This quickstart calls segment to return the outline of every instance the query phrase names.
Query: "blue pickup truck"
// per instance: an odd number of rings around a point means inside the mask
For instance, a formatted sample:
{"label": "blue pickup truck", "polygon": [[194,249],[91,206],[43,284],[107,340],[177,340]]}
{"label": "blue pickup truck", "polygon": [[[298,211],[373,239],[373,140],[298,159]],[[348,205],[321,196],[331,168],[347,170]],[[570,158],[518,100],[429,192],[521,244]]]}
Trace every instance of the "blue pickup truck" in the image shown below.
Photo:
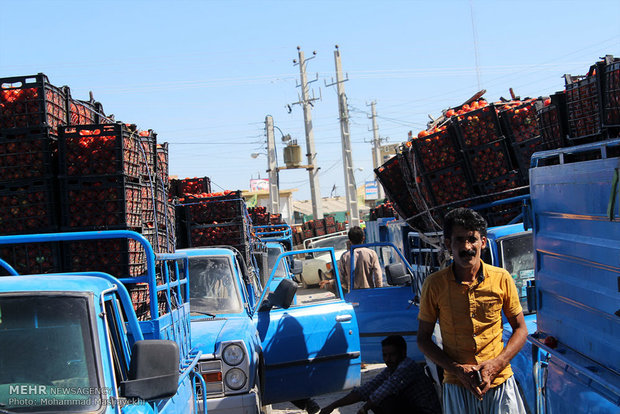
{"label": "blue pickup truck", "polygon": [[[12,276],[0,277],[0,413],[28,412],[117,413],[173,413],[178,414],[199,412],[195,383],[203,380],[194,370],[202,353],[191,345],[189,322],[189,289],[186,258],[179,254],[155,254],[149,242],[139,233],[117,230],[113,231],[6,236],[0,237],[0,245],[10,244],[131,238],[141,243],[145,251],[147,269],[143,276],[124,278],[96,271],[88,272],[30,275],[18,275],[9,261],[0,260],[0,265]],[[142,299],[148,304],[139,320],[127,288],[145,286]]]}
{"label": "blue pickup truck", "polygon": [[526,347],[513,361],[514,376],[529,379],[531,385],[525,395],[532,412],[537,414],[568,413],[587,413],[608,414],[620,412],[620,311],[619,286],[620,274],[620,139],[601,142],[536,153],[532,157],[530,172],[530,185],[535,256],[535,283],[530,282],[530,307],[537,310],[537,329],[529,335]]}
{"label": "blue pickup truck", "polygon": [[[276,276],[281,263],[304,251],[292,251],[281,253],[274,262],[264,290],[259,279],[246,269],[242,255],[233,248],[217,247],[201,247],[182,250],[189,258],[191,326],[193,344],[203,352],[197,367],[206,384],[207,405],[210,413],[259,413],[268,405],[279,402],[298,400],[359,385],[361,359],[357,320],[351,305],[340,298],[322,299],[315,301],[302,300],[296,293],[297,284],[288,277]],[[329,252],[335,262],[333,249],[323,249]],[[199,393],[206,389],[200,386]]]}

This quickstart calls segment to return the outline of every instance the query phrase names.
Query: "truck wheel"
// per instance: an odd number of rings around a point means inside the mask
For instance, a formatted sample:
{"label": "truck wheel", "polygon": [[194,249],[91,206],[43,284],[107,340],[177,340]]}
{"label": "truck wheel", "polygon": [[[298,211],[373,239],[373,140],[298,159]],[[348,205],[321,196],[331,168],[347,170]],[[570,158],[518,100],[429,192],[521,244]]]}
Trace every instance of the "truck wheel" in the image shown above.
{"label": "truck wheel", "polygon": [[272,409],[271,405],[264,406],[262,403],[262,390],[260,385],[260,381],[257,375],[256,385],[255,385],[257,396],[257,412],[261,414],[270,414],[272,413]]}

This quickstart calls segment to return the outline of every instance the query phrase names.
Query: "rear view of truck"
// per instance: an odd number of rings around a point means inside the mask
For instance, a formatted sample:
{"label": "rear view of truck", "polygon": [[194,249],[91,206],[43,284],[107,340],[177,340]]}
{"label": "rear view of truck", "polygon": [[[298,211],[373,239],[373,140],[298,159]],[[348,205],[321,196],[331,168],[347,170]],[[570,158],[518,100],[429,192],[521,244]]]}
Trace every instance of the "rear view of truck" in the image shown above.
{"label": "rear view of truck", "polygon": [[533,368],[537,391],[537,413],[616,413],[620,411],[620,214],[620,139],[601,142],[539,153],[533,157],[530,180],[536,261],[535,280],[538,332],[528,339],[539,352]]}

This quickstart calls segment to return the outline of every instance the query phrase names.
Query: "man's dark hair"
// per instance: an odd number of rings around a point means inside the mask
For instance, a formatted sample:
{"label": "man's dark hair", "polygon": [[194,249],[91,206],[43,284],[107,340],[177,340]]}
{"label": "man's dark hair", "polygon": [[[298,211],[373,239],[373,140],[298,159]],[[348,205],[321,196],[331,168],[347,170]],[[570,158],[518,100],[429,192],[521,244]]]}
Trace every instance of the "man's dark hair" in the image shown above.
{"label": "man's dark hair", "polygon": [[400,335],[390,335],[381,341],[382,346],[393,346],[400,350],[404,353],[406,354],[407,350],[407,344],[404,338]]}
{"label": "man's dark hair", "polygon": [[358,226],[354,226],[349,229],[348,233],[348,237],[352,244],[355,245],[362,244],[364,240],[364,231]]}
{"label": "man's dark hair", "polygon": [[459,225],[469,231],[478,231],[481,237],[485,237],[487,233],[487,222],[479,213],[471,209],[461,207],[453,210],[446,214],[444,218],[444,238],[447,239],[451,238],[454,226]]}

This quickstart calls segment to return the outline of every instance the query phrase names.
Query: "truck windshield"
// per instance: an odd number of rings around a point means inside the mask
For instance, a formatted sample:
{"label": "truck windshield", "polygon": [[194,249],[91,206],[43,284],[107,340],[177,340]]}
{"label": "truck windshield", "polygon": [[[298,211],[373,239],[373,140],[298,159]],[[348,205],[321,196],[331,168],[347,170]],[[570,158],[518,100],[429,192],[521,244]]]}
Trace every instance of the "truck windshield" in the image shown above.
{"label": "truck windshield", "polygon": [[533,240],[532,233],[530,232],[504,238],[499,241],[502,261],[500,265],[506,269],[514,278],[520,297],[521,303],[525,313],[527,307],[527,292],[526,294],[527,280],[534,280],[534,263]]}
{"label": "truck windshield", "polygon": [[[271,272],[275,264],[277,258],[281,252],[280,248],[274,247],[268,247],[268,266],[269,272]],[[287,277],[284,261],[287,259],[280,260],[280,262],[275,272],[275,277]]]}
{"label": "truck windshield", "polygon": [[190,309],[192,313],[202,314],[207,313],[213,314],[230,313],[238,313],[242,311],[242,306],[230,261],[228,257],[222,257],[211,256],[209,257],[193,257],[189,259],[190,289]]}
{"label": "truck windshield", "polygon": [[97,380],[92,335],[93,330],[90,323],[87,298],[71,296],[23,296],[0,296],[0,408],[12,412],[91,412],[99,408],[102,400],[111,397],[104,389],[100,388]]}
{"label": "truck windshield", "polygon": [[311,248],[315,248],[332,247],[336,250],[346,250],[347,246],[348,236],[338,236],[316,241],[312,243]]}

